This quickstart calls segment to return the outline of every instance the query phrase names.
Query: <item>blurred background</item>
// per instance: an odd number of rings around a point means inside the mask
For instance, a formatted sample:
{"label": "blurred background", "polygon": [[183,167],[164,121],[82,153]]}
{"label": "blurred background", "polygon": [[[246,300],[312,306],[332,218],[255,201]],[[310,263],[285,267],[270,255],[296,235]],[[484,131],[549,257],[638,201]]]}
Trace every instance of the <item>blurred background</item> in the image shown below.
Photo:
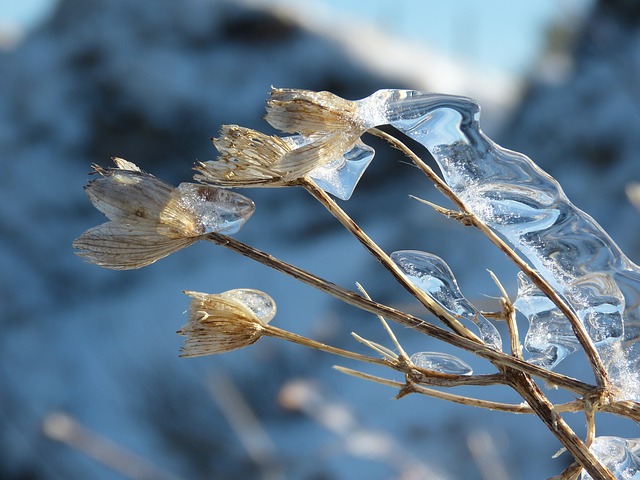
{"label": "blurred background", "polygon": [[[567,454],[551,460],[560,445],[536,418],[483,411],[414,395],[395,401],[393,389],[347,377],[329,368],[336,363],[357,369],[359,365],[269,339],[220,357],[177,359],[181,341],[175,332],[185,321],[186,289],[214,293],[241,287],[264,289],[278,302],[276,325],[342,347],[362,351],[350,331],[391,347],[377,320],[216,246],[198,244],[140,271],[112,272],[82,262],[71,250],[72,239],[105,218],[89,204],[82,189],[92,162],[107,166],[118,155],[173,183],[190,180],[193,162],[216,157],[209,139],[223,123],[235,123],[272,132],[261,118],[270,85],[330,91],[354,100],[381,88],[407,88],[472,96],[483,106],[482,129],[501,145],[527,154],[560,182],[575,204],[596,218],[634,262],[640,258],[640,214],[625,197],[625,186],[640,177],[640,4],[634,0],[455,1],[223,0],[3,0],[0,4],[0,305],[0,478],[5,479],[373,479],[541,479],[558,473],[571,462]],[[440,203],[442,199],[418,172],[388,148],[371,140],[378,154],[346,208],[384,250],[421,249],[442,256],[452,267],[465,294],[482,309],[495,309],[498,292],[485,270],[491,268],[515,297],[515,271],[485,239],[408,198],[408,193]],[[278,189],[244,192],[257,202],[256,212],[237,238],[351,289],[358,280],[376,300],[422,315],[410,297],[302,190]],[[450,351],[472,364],[477,372],[491,372],[490,366],[405,329],[395,328],[406,351]],[[640,437],[637,427],[605,416],[598,425],[598,434]],[[583,357],[577,354],[564,361],[558,370],[591,382]],[[520,400],[505,390],[469,389],[460,393],[513,402]],[[584,433],[584,417],[578,414],[565,416],[578,433]]]}

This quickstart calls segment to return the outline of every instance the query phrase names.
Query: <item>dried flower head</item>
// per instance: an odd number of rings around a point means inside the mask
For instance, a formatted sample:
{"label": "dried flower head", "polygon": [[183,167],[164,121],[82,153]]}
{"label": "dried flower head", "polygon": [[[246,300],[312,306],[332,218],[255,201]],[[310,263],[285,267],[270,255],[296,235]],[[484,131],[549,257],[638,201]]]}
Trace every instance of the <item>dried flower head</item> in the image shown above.
{"label": "dried flower head", "polygon": [[360,119],[357,102],[344,99],[332,93],[324,91],[318,92],[296,89],[288,89],[272,88],[271,96],[267,103],[267,112],[265,119],[274,127],[284,132],[291,133],[297,133],[308,136],[320,133],[327,133],[339,131],[345,133],[349,132],[359,137],[368,129]]}
{"label": "dried flower head", "polygon": [[283,138],[276,136],[270,136],[254,130],[234,125],[223,125],[221,129],[220,136],[212,140],[220,154],[217,160],[197,164],[195,168],[199,173],[194,176],[195,180],[223,187],[280,187],[294,185],[316,168],[329,163],[341,157],[348,150],[354,143],[339,132],[313,137],[293,137]]}
{"label": "dried flower head", "polygon": [[237,193],[196,184],[183,183],[176,188],[139,169],[136,165],[123,159],[114,158],[117,168],[106,170],[94,165],[94,171],[101,176],[90,182],[84,189],[94,206],[111,220],[88,230],[73,242],[77,254],[98,265],[113,269],[133,269],[148,265],[199,240],[202,236],[212,232],[235,233],[253,212],[255,206],[251,200]]}
{"label": "dried flower head", "polygon": [[184,292],[192,298],[190,305],[188,323],[179,330],[179,334],[187,337],[182,348],[181,357],[189,357],[223,353],[250,345],[259,340],[266,331],[268,321],[275,315],[275,302],[266,294],[257,290],[245,289],[238,289],[218,294],[208,294],[189,291]]}
{"label": "dried flower head", "polygon": [[354,148],[368,128],[361,116],[358,102],[346,100],[329,92],[317,92],[295,89],[278,89],[274,88],[268,101],[266,119],[272,126],[284,132],[298,135],[284,138],[266,135],[253,130],[233,125],[223,126],[219,137],[212,141],[221,154],[217,160],[197,164],[195,168],[199,173],[195,175],[195,180],[223,187],[246,187],[265,186],[278,187],[295,185],[315,170],[332,164],[331,170],[342,168],[345,163],[345,154]]}

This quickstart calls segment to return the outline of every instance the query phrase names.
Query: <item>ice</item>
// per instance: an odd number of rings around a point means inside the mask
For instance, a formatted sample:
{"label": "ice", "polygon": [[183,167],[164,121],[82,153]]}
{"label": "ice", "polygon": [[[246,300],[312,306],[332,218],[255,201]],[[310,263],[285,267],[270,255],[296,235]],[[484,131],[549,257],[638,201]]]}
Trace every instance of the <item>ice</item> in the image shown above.
{"label": "ice", "polygon": [[273,319],[276,313],[276,305],[274,300],[268,295],[258,290],[250,289],[234,289],[222,293],[220,296],[237,301],[245,306],[265,325]]}
{"label": "ice", "polygon": [[472,375],[473,371],[470,366],[460,359],[449,354],[436,352],[419,352],[411,355],[410,360],[417,366],[426,369],[436,371],[441,373],[457,375]]}
{"label": "ice", "polygon": [[356,146],[344,154],[344,156],[329,163],[316,168],[309,173],[309,177],[317,183],[320,188],[342,200],[349,200],[356,186],[364,172],[373,159],[375,153],[374,149],[360,142]]}
{"label": "ice", "polygon": [[255,207],[254,202],[248,198],[233,191],[191,183],[181,183],[176,189],[181,204],[193,213],[204,229],[203,233],[209,233],[216,232],[224,234],[232,234],[238,232],[249,217],[253,214]]}
{"label": "ice", "polygon": [[518,291],[517,298],[514,304],[515,308],[525,316],[529,322],[529,328],[526,335],[524,345],[527,350],[534,355],[528,361],[545,368],[552,369],[565,358],[579,349],[580,345],[574,334],[570,324],[554,303],[535,286],[527,276],[520,272],[518,276]]}
{"label": "ice", "polygon": [[469,322],[475,325],[483,341],[489,346],[501,351],[501,337],[496,327],[480,314],[477,310],[463,295],[451,270],[444,260],[437,256],[426,252],[406,250],[408,251],[398,251],[391,254],[391,258],[414,285],[426,293],[444,309],[468,326]]}
{"label": "ice", "polygon": [[[352,148],[341,156],[328,163],[319,166],[309,172],[308,176],[317,183],[320,188],[328,193],[333,195],[342,200],[349,200],[357,184],[374,157],[376,150],[360,141]],[[310,143],[314,139],[301,135],[295,135],[284,138],[293,148],[300,148]]]}
{"label": "ice", "polygon": [[[598,460],[619,480],[640,480],[640,439],[626,439],[618,437],[608,436],[601,436],[594,439],[590,449]],[[589,474],[583,471],[581,476],[581,480],[590,480],[593,478]]]}
{"label": "ice", "polygon": [[[596,221],[571,203],[556,180],[542,170],[525,155],[502,148],[484,135],[479,127],[480,107],[471,99],[449,95],[425,93],[408,90],[381,90],[360,101],[360,112],[363,123],[388,123],[427,148],[438,164],[444,180],[472,212],[516,249],[565,300],[584,324],[604,359],[614,384],[620,386],[628,380],[622,377],[623,366],[638,366],[638,344],[640,338],[640,268],[629,260]],[[525,307],[533,317],[536,306],[541,308],[531,326],[532,344],[537,358],[551,364],[558,364],[552,357],[562,357],[558,349],[567,347],[566,328],[558,328],[563,319],[544,314],[549,311],[548,306],[534,302]],[[605,356],[611,344],[625,342],[626,360],[609,365]],[[545,344],[556,351],[542,354]]]}

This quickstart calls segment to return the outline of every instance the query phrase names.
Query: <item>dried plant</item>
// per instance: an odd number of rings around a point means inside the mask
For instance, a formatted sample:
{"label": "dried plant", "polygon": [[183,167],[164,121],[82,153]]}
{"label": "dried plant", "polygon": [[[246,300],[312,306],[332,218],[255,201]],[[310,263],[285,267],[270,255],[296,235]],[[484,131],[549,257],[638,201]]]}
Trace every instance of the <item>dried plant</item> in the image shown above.
{"label": "dried plant", "polygon": [[[220,154],[218,160],[196,164],[195,180],[202,184],[183,184],[175,188],[118,158],[114,170],[93,167],[100,176],[85,188],[90,199],[111,221],[87,231],[74,243],[79,255],[100,266],[117,269],[140,268],[200,239],[220,245],[292,277],[338,299],[377,316],[393,345],[392,349],[353,334],[371,355],[336,348],[270,325],[276,303],[265,293],[244,288],[218,294],[186,292],[191,298],[188,323],[177,332],[186,337],[181,356],[211,355],[245,347],[267,335],[347,358],[370,363],[401,372],[403,381],[336,366],[343,373],[396,388],[398,398],[411,394],[420,394],[475,407],[538,416],[576,461],[557,478],[631,479],[640,474],[639,440],[596,436],[597,413],[605,412],[640,421],[640,269],[627,258],[594,220],[571,204],[556,181],[525,156],[499,147],[480,132],[478,105],[466,98],[401,90],[381,90],[362,100],[348,101],[331,93],[274,88],[267,102],[267,122],[290,136],[271,136],[239,126],[224,126],[213,142]],[[517,299],[511,300],[497,277],[490,273],[501,294],[499,312],[482,312],[464,297],[447,262],[427,252],[405,250],[388,254],[375,243],[332,197],[348,200],[375,153],[360,140],[366,132],[379,137],[406,155],[454,206],[452,210],[422,200],[446,217],[478,229],[519,268]],[[442,326],[372,300],[360,286],[360,292],[348,290],[227,236],[237,231],[254,211],[251,200],[226,188],[281,187],[302,186],[340,222]],[[387,321],[395,322],[490,361],[496,373],[478,376],[462,359],[441,352],[419,352],[409,356],[394,335]],[[463,385],[507,385],[525,401],[519,405],[461,396],[448,390]],[[568,355],[582,349],[594,374],[593,384],[557,373],[553,369]],[[426,147],[440,166],[440,176],[395,136],[377,128],[388,124]],[[588,428],[586,438],[580,439],[563,419],[563,412],[584,412]],[[553,405],[539,385],[570,391],[575,401]],[[529,326],[523,345],[518,332],[516,310],[527,318]],[[505,322],[510,335],[506,352],[496,322]],[[628,188],[629,197],[636,200],[636,189]]]}

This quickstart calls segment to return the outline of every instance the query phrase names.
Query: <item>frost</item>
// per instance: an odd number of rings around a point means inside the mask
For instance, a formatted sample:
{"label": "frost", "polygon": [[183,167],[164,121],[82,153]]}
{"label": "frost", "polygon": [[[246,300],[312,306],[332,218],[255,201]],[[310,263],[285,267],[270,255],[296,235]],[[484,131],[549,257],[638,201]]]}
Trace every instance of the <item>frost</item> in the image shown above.
{"label": "frost", "polygon": [[472,375],[473,371],[471,367],[459,358],[448,354],[436,352],[419,352],[414,354],[410,358],[411,362],[417,366],[425,369],[447,374],[460,375]]}
{"label": "frost", "polygon": [[[593,453],[604,466],[610,470],[617,480],[640,480],[640,439],[627,439],[610,436],[595,437],[590,449]],[[588,473],[583,472],[580,480],[591,480],[592,478]]]}
{"label": "frost", "polygon": [[483,341],[489,346],[501,351],[501,337],[496,327],[480,314],[474,306],[464,297],[450,268],[440,257],[429,253],[417,251],[398,251],[391,254],[391,258],[414,285],[422,290],[453,316],[467,324],[472,323],[476,326]]}

